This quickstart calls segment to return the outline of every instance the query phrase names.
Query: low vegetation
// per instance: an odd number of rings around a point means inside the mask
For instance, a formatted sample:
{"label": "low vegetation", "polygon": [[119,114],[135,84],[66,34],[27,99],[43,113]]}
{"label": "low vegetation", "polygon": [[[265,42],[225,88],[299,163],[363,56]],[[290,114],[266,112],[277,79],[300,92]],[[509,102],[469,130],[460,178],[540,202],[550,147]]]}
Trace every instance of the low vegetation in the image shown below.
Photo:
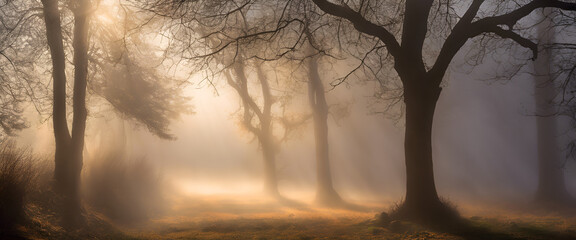
{"label": "low vegetation", "polygon": [[10,141],[5,141],[0,146],[0,197],[0,218],[0,226],[3,230],[11,228],[16,224],[23,223],[25,216],[24,208],[27,194],[33,189],[33,182],[35,182],[37,175],[34,165],[39,162],[33,155],[29,149],[21,148],[17,148],[14,142]]}
{"label": "low vegetation", "polygon": [[[0,239],[119,239],[131,239],[130,237],[118,230],[110,220],[106,213],[110,213],[91,204],[84,204],[83,215],[85,219],[84,223],[76,229],[66,229],[62,226],[60,212],[56,207],[60,197],[52,190],[53,162],[49,158],[35,155],[32,149],[18,146],[12,141],[5,141],[0,144]],[[146,170],[152,170],[145,162],[135,162],[127,166],[131,169],[125,176],[128,180],[109,185],[111,189],[118,190],[117,183],[124,187],[135,187],[134,181],[141,181],[140,190],[149,185],[148,191],[156,189],[147,180],[151,180],[150,176],[157,175],[146,175]],[[142,194],[138,195],[133,190],[126,195],[131,197],[122,201],[109,201],[110,206],[117,210],[124,206],[125,211],[133,211],[139,208],[149,207],[142,204],[150,199],[157,199],[158,196],[146,196]],[[99,192],[104,195],[111,192]],[[139,196],[143,199],[135,199]],[[109,180],[120,180],[117,178]],[[132,200],[132,204],[127,202]]]}
{"label": "low vegetation", "polygon": [[4,142],[0,147],[0,218],[1,222],[0,239],[196,239],[410,239],[527,239],[531,240],[558,239],[576,239],[576,218],[572,216],[528,213],[510,209],[484,212],[474,215],[474,210],[464,209],[461,220],[456,227],[441,230],[428,228],[410,221],[396,220],[400,204],[396,208],[392,207],[388,214],[377,214],[387,206],[375,205],[352,209],[317,208],[307,204],[285,205],[280,202],[260,196],[214,196],[188,195],[171,198],[170,204],[160,216],[158,207],[169,203],[161,197],[162,187],[158,173],[144,160],[128,161],[119,155],[110,154],[96,166],[91,166],[86,173],[86,190],[83,214],[85,221],[81,227],[76,229],[65,229],[61,224],[59,214],[54,207],[58,197],[51,189],[51,161],[34,155],[30,149],[17,147],[13,142]]}

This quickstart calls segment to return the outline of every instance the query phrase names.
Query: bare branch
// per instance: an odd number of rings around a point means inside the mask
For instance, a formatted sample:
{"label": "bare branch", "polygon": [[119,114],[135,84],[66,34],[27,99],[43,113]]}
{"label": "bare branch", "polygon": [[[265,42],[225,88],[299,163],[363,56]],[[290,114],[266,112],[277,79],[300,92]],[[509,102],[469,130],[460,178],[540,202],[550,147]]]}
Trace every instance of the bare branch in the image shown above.
{"label": "bare branch", "polygon": [[326,0],[312,0],[320,9],[329,14],[339,17],[344,18],[351,22],[357,30],[363,33],[379,38],[385,45],[387,49],[393,57],[398,57],[400,54],[400,45],[393,34],[383,27],[375,24],[369,21],[363,17],[360,13],[355,11],[349,7],[345,5],[340,5],[332,3]]}

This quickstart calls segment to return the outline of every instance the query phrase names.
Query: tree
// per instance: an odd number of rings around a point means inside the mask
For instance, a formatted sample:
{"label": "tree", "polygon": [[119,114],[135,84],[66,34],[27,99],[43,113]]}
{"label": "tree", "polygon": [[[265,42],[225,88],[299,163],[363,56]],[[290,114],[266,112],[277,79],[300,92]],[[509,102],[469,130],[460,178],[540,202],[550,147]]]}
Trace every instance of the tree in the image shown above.
{"label": "tree", "polygon": [[43,91],[45,88],[37,78],[34,66],[35,62],[41,61],[41,57],[38,53],[43,45],[38,43],[39,39],[35,34],[37,29],[38,20],[37,16],[38,12],[35,3],[12,1],[4,1],[0,6],[0,20],[2,23],[0,26],[0,141],[4,141],[8,137],[14,136],[21,130],[28,127],[29,123],[24,116],[24,107],[29,100],[40,110],[40,105],[43,100]]}
{"label": "tree", "polygon": [[88,68],[88,35],[90,2],[86,0],[78,0],[73,2],[74,26],[73,40],[74,56],[73,60],[74,65],[73,109],[72,132],[69,131],[66,115],[66,92],[65,53],[63,42],[60,12],[57,0],[43,0],[46,33],[52,58],[53,94],[53,122],[56,144],[54,177],[56,190],[62,194],[64,199],[62,208],[64,221],[68,224],[75,224],[81,219],[80,182],[80,177],[83,161],[84,136],[86,125],[87,112],[86,107],[86,92]]}
{"label": "tree", "polygon": [[[490,6],[482,0],[458,3],[428,0],[407,0],[396,8],[403,17],[391,15],[384,7],[390,8],[392,3],[385,3],[373,1],[351,1],[334,3],[326,0],[312,0],[321,10],[335,17],[348,20],[358,32],[373,37],[382,43],[393,62],[394,68],[402,83],[406,122],[405,138],[406,182],[406,194],[403,205],[397,211],[398,217],[431,223],[451,215],[450,210],[440,201],[434,181],[431,136],[436,103],[441,93],[441,82],[453,58],[469,40],[478,36],[493,38],[498,37],[508,39],[532,51],[534,60],[538,55],[537,43],[521,35],[518,31],[521,20],[537,9],[548,7],[572,12],[576,10],[576,4],[553,0],[537,0],[508,3],[501,1]],[[428,22],[438,13],[431,9],[442,9],[443,5],[447,10],[448,28],[442,29],[446,35],[441,38],[434,39],[435,34],[430,32],[429,26],[434,23]],[[426,42],[431,40],[442,41],[440,48],[435,56],[427,56],[424,47]],[[462,15],[456,14],[455,7],[465,10]]]}
{"label": "tree", "polygon": [[339,205],[343,203],[341,198],[334,188],[332,178],[330,164],[328,136],[328,120],[329,108],[326,99],[325,92],[322,80],[320,76],[318,63],[320,59],[319,53],[314,50],[320,47],[314,42],[314,37],[308,28],[308,24],[306,24],[305,32],[309,46],[308,49],[308,57],[307,61],[308,79],[307,83],[308,89],[309,104],[312,111],[316,151],[316,173],[317,171],[316,201],[321,204],[326,205]]}
{"label": "tree", "polygon": [[[558,96],[557,89],[554,79],[554,64],[555,60],[552,54],[553,50],[549,48],[545,48],[540,51],[540,57],[534,63],[534,71],[536,74],[535,89],[535,96],[537,120],[538,160],[538,186],[535,197],[536,202],[541,205],[548,208],[561,208],[572,203],[572,205],[574,200],[567,191],[564,178],[563,162],[560,147],[561,149],[558,127],[558,106],[554,104],[555,100]],[[552,22],[555,14],[548,9],[544,9],[542,14],[543,20],[536,28],[540,39],[543,45],[553,44],[555,32],[551,28]]]}
{"label": "tree", "polygon": [[282,116],[276,116],[275,112],[286,106],[289,96],[277,96],[273,89],[272,82],[267,71],[267,63],[277,59],[256,56],[276,51],[269,48],[270,39],[263,36],[262,31],[274,24],[274,20],[269,18],[277,8],[264,8],[264,6],[273,6],[278,3],[221,0],[223,1],[186,1],[178,2],[160,0],[140,3],[141,7],[151,12],[156,16],[161,16],[168,21],[173,20],[163,31],[171,36],[169,44],[173,53],[180,58],[187,60],[192,68],[191,72],[202,72],[207,73],[206,80],[215,87],[214,79],[224,76],[227,84],[233,88],[241,99],[241,125],[256,138],[261,149],[264,166],[264,192],[280,200],[286,200],[279,194],[276,158],[280,141],[276,139],[274,130],[284,130],[285,138],[293,127],[299,125]]}
{"label": "tree", "polygon": [[[83,155],[87,116],[87,106],[86,102],[88,82],[89,64],[92,65],[92,71],[101,73],[99,81],[94,86],[96,93],[104,97],[119,112],[128,118],[144,124],[150,131],[160,137],[169,139],[174,137],[168,133],[167,126],[170,120],[176,118],[180,115],[180,110],[187,110],[187,106],[183,101],[180,91],[172,91],[171,84],[162,85],[153,78],[158,74],[154,70],[138,71],[143,68],[138,61],[131,60],[132,55],[127,46],[120,48],[120,53],[113,48],[106,48],[106,44],[111,44],[105,38],[101,39],[99,49],[89,52],[89,43],[90,19],[94,10],[89,0],[78,0],[71,2],[70,6],[74,21],[74,26],[72,38],[74,77],[72,103],[72,130],[68,129],[67,110],[67,99],[66,60],[67,52],[64,46],[67,39],[63,38],[63,26],[61,20],[62,13],[57,0],[42,0],[46,30],[46,36],[51,56],[53,85],[52,116],[56,148],[55,153],[55,167],[54,171],[55,189],[62,197],[61,207],[64,222],[73,226],[81,222],[80,176],[83,165]],[[109,63],[111,59],[103,56],[108,54],[124,56],[117,60],[122,67],[119,75]],[[131,42],[124,38],[124,44]],[[111,77],[104,81],[101,77]]]}
{"label": "tree", "polygon": [[233,76],[226,74],[228,84],[233,87],[240,97],[242,102],[243,114],[243,119],[242,124],[248,131],[255,135],[262,150],[264,165],[265,184],[264,188],[265,192],[275,197],[281,197],[278,188],[278,181],[276,165],[277,145],[273,135],[273,128],[272,107],[275,101],[272,94],[269,81],[261,66],[256,63],[257,78],[260,86],[260,92],[262,96],[262,101],[261,106],[255,101],[249,91],[248,77],[246,72],[247,68],[244,60],[238,59],[233,65]]}
{"label": "tree", "polygon": [[[463,1],[406,0],[401,2],[393,1],[341,1],[311,0],[317,7],[339,24],[335,32],[340,44],[366,50],[357,57],[364,66],[368,64],[365,60],[371,55],[377,54],[379,68],[391,65],[400,81],[405,113],[405,127],[406,193],[404,201],[396,213],[397,217],[430,223],[437,223],[439,219],[455,217],[454,211],[441,202],[436,189],[433,167],[431,138],[435,108],[442,89],[442,80],[455,55],[470,42],[470,46],[479,49],[478,60],[487,53],[483,49],[495,39],[505,39],[531,51],[533,60],[538,57],[538,44],[529,38],[530,24],[525,23],[527,17],[537,9],[550,8],[561,10],[568,19],[573,16],[576,4],[555,0],[498,1],[489,3],[483,0]],[[160,14],[190,25],[210,26],[223,36],[217,47],[200,56],[209,56],[228,48],[236,48],[247,43],[252,45],[282,42],[281,46],[268,47],[260,54],[255,54],[247,57],[267,60],[280,58],[302,46],[304,19],[291,8],[306,0],[281,1],[273,2],[226,0],[208,3],[201,1],[181,1],[177,2],[160,0],[154,2],[152,8],[166,10]],[[242,24],[229,16],[243,11],[246,16],[254,16],[253,20],[260,22],[250,25],[255,27],[236,35],[221,34]],[[340,41],[341,37],[351,32],[339,31],[346,25],[353,27],[358,35],[358,41]],[[271,41],[271,39],[285,39],[289,41]],[[391,79],[378,79],[382,82],[390,82]],[[478,41],[472,42],[476,37],[480,37]]]}
{"label": "tree", "polygon": [[[162,46],[152,45],[150,40],[159,36],[156,31],[158,23],[136,13],[133,6],[118,4],[100,5],[95,17],[104,19],[101,24],[95,24],[92,29],[93,42],[91,51],[89,51],[91,79],[89,86],[90,93],[103,99],[93,99],[92,101],[102,100],[102,104],[109,104],[111,109],[120,117],[129,120],[139,126],[144,126],[147,130],[161,139],[173,140],[177,138],[170,132],[169,127],[172,120],[177,119],[183,114],[192,114],[191,106],[188,104],[189,98],[183,96],[183,87],[187,83],[173,75],[168,73],[169,64],[164,63],[171,61],[164,54],[166,50]],[[98,102],[91,105],[99,105]],[[143,22],[148,22],[144,26]]]}

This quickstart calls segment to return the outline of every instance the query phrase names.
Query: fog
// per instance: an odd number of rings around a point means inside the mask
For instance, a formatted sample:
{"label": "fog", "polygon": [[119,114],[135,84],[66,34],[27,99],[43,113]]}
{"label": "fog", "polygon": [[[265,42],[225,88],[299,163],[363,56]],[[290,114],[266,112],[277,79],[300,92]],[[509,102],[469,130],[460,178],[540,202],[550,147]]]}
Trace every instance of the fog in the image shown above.
{"label": "fog", "polygon": [[[302,230],[309,226],[326,231],[333,225],[322,227],[306,221],[351,221],[355,224],[369,219],[401,202],[405,196],[404,129],[403,118],[397,118],[399,112],[375,113],[383,105],[374,105],[373,93],[378,85],[370,82],[360,84],[354,82],[327,91],[327,99],[332,111],[344,111],[328,117],[330,157],[334,188],[347,203],[355,207],[327,208],[316,204],[316,163],[312,120],[308,121],[280,143],[277,165],[280,194],[292,202],[286,203],[264,195],[264,174],[262,154],[257,139],[242,127],[239,118],[241,106],[238,96],[230,87],[222,84],[216,86],[190,85],[184,91],[193,106],[194,114],[186,114],[171,124],[170,131],[177,138],[173,140],[160,139],[145,128],[110,111],[94,115],[89,119],[84,152],[83,184],[85,200],[111,218],[117,226],[128,227],[139,236],[166,232],[162,238],[176,229],[200,229],[204,233],[236,231],[247,237],[246,231],[257,231],[267,224],[283,226],[284,221],[302,221]],[[508,81],[489,80],[492,66],[489,62],[467,73],[453,67],[448,74],[437,106],[433,128],[433,151],[436,185],[440,196],[457,206],[463,216],[500,216],[502,209],[516,209],[514,213],[506,212],[508,218],[513,218],[533,203],[538,184],[536,117],[534,111],[534,82],[530,74],[519,75]],[[37,154],[47,156],[53,155],[54,143],[50,122],[38,119],[33,126],[21,132],[17,142],[22,146],[31,146]],[[566,186],[571,195],[576,196],[576,163],[567,160],[565,171]],[[560,144],[558,150],[564,152],[571,133],[568,119],[561,120]],[[308,105],[302,92],[297,92],[291,108],[306,112]],[[120,183],[127,185],[113,187],[120,198],[114,200],[102,200],[113,193],[103,189]],[[121,158],[106,158],[106,152],[121,151]],[[126,167],[117,171],[115,161]],[[146,165],[134,165],[139,160],[144,160]],[[137,166],[144,166],[131,172],[126,172]],[[146,175],[151,168],[154,175]]]}
{"label": "fog", "polygon": [[456,1],[430,1],[421,5],[415,1],[255,1],[73,0],[69,5],[57,0],[25,2],[5,1],[0,10],[0,52],[0,238],[37,239],[334,239],[400,239],[429,238],[445,239],[569,239],[576,237],[576,140],[574,43],[574,3],[558,1]]}
{"label": "fog", "polygon": [[[480,66],[472,73],[451,72],[439,101],[434,121],[433,140],[436,177],[440,194],[453,200],[488,200],[529,201],[537,186],[537,165],[533,82],[528,74],[517,77],[509,82],[488,80],[486,75],[477,71],[490,71],[491,66]],[[219,89],[217,94],[211,88],[193,89],[187,91],[192,98],[195,114],[184,116],[171,127],[177,138],[176,142],[158,139],[144,131],[128,131],[128,151],[148,158],[163,171],[163,175],[172,180],[185,191],[201,194],[250,193],[258,192],[262,187],[262,161],[257,142],[252,136],[239,128],[237,119],[233,116],[239,107],[238,97],[230,89]],[[365,86],[339,87],[328,92],[327,96],[329,104],[350,103],[349,115],[337,121],[329,117],[329,138],[331,150],[332,174],[336,187],[346,199],[359,201],[366,200],[380,200],[397,201],[403,197],[405,184],[403,138],[404,127],[402,121],[393,119],[385,115],[372,113],[369,106],[373,89],[369,84]],[[280,190],[288,197],[307,202],[313,200],[315,181],[314,139],[310,121],[281,146],[278,158],[278,172],[280,176]],[[572,194],[576,194],[576,179],[574,165],[570,160],[566,167],[567,188]],[[569,129],[566,119],[561,119],[564,127],[557,137],[562,138]],[[566,146],[560,145],[558,151],[564,151]]]}
{"label": "fog", "polygon": [[[490,80],[490,72],[494,67],[488,63],[476,67],[471,73],[454,69],[449,73],[439,101],[434,121],[433,138],[434,169],[440,195],[457,202],[489,203],[495,200],[529,203],[538,185],[533,85],[532,75],[527,74],[519,75],[508,81]],[[224,84],[218,87],[194,85],[185,89],[195,113],[186,115],[172,124],[171,129],[177,139],[173,141],[160,139],[138,126],[112,115],[95,117],[89,120],[85,153],[88,157],[84,172],[94,164],[90,156],[120,141],[126,141],[123,150],[128,156],[145,158],[161,173],[162,179],[173,186],[168,194],[201,195],[242,195],[259,194],[263,186],[262,158],[256,139],[239,126],[237,117],[240,103],[234,91]],[[329,117],[329,141],[334,185],[344,199],[356,203],[388,203],[400,201],[404,195],[405,178],[403,141],[404,127],[401,119],[373,112],[372,95],[376,85],[370,83],[339,86],[327,92],[327,103],[347,107],[348,114],[342,118]],[[280,192],[288,198],[309,203],[314,200],[315,170],[314,137],[310,120],[281,144],[278,162]],[[23,131],[19,139],[20,144],[34,146],[35,151],[48,154],[53,150],[53,141],[48,122]],[[572,161],[568,161],[565,169],[567,188],[572,194],[576,194],[576,169]],[[560,118],[563,129],[557,136],[565,139],[569,128],[566,119]],[[303,99],[296,99],[293,104],[302,109],[309,107]],[[560,145],[557,151],[563,151],[566,146]]]}

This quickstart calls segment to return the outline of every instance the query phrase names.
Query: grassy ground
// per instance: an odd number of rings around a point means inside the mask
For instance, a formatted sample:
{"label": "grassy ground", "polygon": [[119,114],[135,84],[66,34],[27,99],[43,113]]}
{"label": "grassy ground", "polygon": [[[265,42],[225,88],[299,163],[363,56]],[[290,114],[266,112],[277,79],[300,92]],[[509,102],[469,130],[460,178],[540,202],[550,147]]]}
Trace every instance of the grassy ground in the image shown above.
{"label": "grassy ground", "polygon": [[498,208],[488,209],[484,207],[460,205],[462,212],[468,223],[462,228],[448,232],[439,232],[406,222],[393,222],[385,227],[379,226],[376,215],[387,206],[374,204],[362,207],[356,206],[353,210],[320,208],[295,202],[279,203],[271,199],[256,197],[248,198],[244,196],[190,196],[176,199],[172,209],[161,216],[146,222],[135,223],[129,226],[120,226],[112,224],[110,220],[88,209],[85,227],[69,232],[58,226],[58,221],[54,214],[38,206],[31,205],[27,208],[28,224],[18,227],[16,235],[0,234],[0,239],[179,239],[248,239],[252,240],[277,239],[461,239],[576,239],[576,215],[568,216],[537,214],[514,210]]}
{"label": "grassy ground", "polygon": [[417,225],[406,222],[395,222],[385,227],[378,225],[377,214],[387,206],[373,204],[361,208],[357,207],[353,210],[320,208],[296,203],[287,206],[269,199],[232,197],[223,198],[213,197],[182,198],[169,216],[156,219],[147,224],[122,229],[129,236],[140,239],[543,239],[576,239],[576,218],[551,215],[528,214],[524,212],[496,209],[489,210],[472,206],[465,206],[462,212],[467,222],[465,226],[449,232],[433,231]]}

